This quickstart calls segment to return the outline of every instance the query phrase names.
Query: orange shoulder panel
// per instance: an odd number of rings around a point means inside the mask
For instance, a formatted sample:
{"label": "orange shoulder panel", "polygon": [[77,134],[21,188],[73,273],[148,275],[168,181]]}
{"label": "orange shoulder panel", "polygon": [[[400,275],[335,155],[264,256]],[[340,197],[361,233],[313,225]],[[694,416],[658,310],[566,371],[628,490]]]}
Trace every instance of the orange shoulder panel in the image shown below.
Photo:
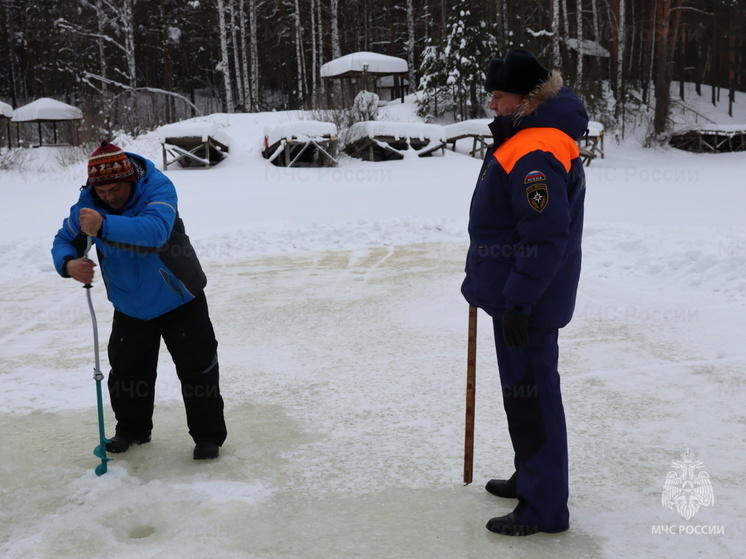
{"label": "orange shoulder panel", "polygon": [[568,135],[558,129],[549,127],[527,128],[514,135],[496,150],[493,155],[506,172],[510,173],[518,161],[526,154],[538,150],[552,153],[568,173],[571,167],[571,161],[579,156],[579,149],[577,143]]}

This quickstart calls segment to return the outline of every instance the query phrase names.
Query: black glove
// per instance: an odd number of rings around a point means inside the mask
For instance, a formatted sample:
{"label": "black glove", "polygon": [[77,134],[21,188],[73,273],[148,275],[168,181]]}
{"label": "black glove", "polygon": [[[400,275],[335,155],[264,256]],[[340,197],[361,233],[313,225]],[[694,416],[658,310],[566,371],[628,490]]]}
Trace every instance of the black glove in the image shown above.
{"label": "black glove", "polygon": [[507,346],[510,348],[520,349],[526,346],[528,342],[528,329],[529,315],[510,309],[505,311],[502,318],[503,336]]}

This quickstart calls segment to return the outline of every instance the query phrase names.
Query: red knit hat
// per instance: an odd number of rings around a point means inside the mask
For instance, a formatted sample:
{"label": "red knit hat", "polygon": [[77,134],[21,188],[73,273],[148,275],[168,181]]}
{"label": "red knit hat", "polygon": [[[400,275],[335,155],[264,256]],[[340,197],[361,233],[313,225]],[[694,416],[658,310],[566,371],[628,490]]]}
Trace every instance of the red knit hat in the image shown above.
{"label": "red knit hat", "polygon": [[136,182],[137,179],[135,171],[129,159],[122,149],[106,140],[103,140],[100,145],[90,156],[88,164],[88,181],[91,186],[98,186],[121,182]]}

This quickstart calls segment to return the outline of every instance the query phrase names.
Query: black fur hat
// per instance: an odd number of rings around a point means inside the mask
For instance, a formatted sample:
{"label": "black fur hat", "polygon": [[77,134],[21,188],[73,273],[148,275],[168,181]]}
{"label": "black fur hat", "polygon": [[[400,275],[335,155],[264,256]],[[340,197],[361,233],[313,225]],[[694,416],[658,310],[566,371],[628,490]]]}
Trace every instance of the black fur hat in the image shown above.
{"label": "black fur hat", "polygon": [[525,49],[512,49],[505,55],[504,59],[494,58],[490,60],[485,81],[485,89],[489,92],[497,90],[524,95],[528,94],[549,77],[549,71],[543,66],[539,62],[531,52]]}

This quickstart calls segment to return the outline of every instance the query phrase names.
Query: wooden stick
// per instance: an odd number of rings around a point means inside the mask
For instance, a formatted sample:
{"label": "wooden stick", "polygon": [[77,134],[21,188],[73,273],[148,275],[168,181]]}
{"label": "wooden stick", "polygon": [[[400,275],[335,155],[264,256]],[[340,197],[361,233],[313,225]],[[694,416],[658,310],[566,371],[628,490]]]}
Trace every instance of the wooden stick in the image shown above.
{"label": "wooden stick", "polygon": [[475,420],[476,369],[476,346],[477,324],[477,307],[469,306],[468,323],[467,370],[466,397],[465,434],[464,473],[464,485],[471,484],[473,477],[474,426]]}

